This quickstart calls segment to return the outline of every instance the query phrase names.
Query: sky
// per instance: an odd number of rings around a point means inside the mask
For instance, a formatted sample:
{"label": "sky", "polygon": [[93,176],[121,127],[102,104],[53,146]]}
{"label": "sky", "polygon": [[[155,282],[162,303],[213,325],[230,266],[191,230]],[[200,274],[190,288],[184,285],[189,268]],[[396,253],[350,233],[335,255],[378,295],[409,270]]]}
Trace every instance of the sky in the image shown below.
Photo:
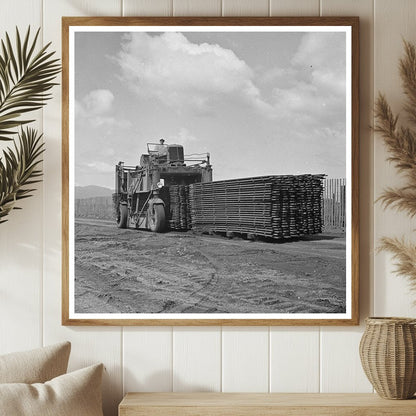
{"label": "sky", "polygon": [[75,37],[74,103],[75,171],[75,186],[98,185],[114,189],[114,167],[120,160],[129,165],[139,165],[140,155],[147,152],[146,144],[164,138],[167,144],[182,144],[186,154],[210,152],[214,180],[266,175],[323,173],[332,178],[345,178],[346,108],[345,33],[336,32],[76,32]]}

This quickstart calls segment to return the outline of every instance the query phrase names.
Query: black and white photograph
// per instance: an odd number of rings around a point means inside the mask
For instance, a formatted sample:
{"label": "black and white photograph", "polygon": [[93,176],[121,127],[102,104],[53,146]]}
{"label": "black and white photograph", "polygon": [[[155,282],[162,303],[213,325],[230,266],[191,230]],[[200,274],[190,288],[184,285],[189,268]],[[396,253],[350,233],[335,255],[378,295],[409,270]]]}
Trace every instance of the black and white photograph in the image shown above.
{"label": "black and white photograph", "polygon": [[350,26],[154,26],[72,26],[69,31],[69,318],[78,319],[330,319],[351,319],[352,127],[352,54]]}

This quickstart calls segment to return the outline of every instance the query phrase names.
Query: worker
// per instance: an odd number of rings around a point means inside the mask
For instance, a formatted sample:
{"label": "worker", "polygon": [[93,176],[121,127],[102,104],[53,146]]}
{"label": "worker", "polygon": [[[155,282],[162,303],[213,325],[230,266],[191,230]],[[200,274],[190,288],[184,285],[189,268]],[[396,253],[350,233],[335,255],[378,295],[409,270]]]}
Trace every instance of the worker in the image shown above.
{"label": "worker", "polygon": [[158,156],[160,157],[167,156],[167,154],[168,150],[167,145],[164,144],[165,140],[162,138],[158,141],[161,143],[155,146],[155,150],[158,152]]}

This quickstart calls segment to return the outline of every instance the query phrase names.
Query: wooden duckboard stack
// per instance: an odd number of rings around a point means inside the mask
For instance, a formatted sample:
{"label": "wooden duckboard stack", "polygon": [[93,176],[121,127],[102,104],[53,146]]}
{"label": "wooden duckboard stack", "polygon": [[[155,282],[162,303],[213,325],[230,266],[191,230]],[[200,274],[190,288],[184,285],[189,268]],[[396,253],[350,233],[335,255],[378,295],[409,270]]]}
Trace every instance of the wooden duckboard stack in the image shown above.
{"label": "wooden duckboard stack", "polygon": [[170,213],[169,224],[169,228],[172,230],[188,230],[191,228],[191,224],[189,204],[189,187],[184,185],[170,185],[169,188],[169,209]]}
{"label": "wooden duckboard stack", "polygon": [[197,232],[229,232],[267,237],[275,239],[290,238],[313,234],[322,233],[322,204],[323,182],[324,175],[281,175],[279,176],[267,176],[200,183],[189,185],[189,196],[192,224],[192,229]]}

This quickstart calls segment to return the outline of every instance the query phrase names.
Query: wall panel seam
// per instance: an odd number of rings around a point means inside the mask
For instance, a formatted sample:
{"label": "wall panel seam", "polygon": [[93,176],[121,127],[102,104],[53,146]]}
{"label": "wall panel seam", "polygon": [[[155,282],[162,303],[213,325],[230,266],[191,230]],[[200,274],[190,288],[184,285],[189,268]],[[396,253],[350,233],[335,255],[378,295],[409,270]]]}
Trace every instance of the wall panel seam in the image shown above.
{"label": "wall panel seam", "polygon": [[223,342],[223,326],[221,326],[220,329],[220,392],[224,391],[223,390],[223,346],[222,348]]}
{"label": "wall panel seam", "polygon": [[176,391],[174,389],[174,327],[171,327],[171,370],[171,390],[172,392]]}
{"label": "wall panel seam", "polygon": [[[371,307],[372,316],[374,316],[375,310],[375,278],[374,274],[375,266],[375,252],[374,248],[375,236],[375,205],[373,202],[372,207],[372,215],[373,227],[372,234],[373,246],[372,265],[370,259],[370,270],[372,269],[373,274],[372,279],[372,293],[373,301]],[[376,24],[375,19],[376,15],[375,12],[376,4],[376,0],[372,0],[373,5],[372,12],[372,21],[373,53],[372,60],[373,58],[373,71],[372,75],[373,89],[373,106],[375,101],[376,88],[375,83],[375,51],[376,51],[375,44],[376,40],[375,35],[375,28]],[[374,180],[375,174],[374,170],[375,164],[375,150],[374,152],[375,144],[374,142],[376,134],[372,133],[372,148],[373,170],[372,184],[373,194],[373,201],[375,201],[375,185],[374,187],[375,178]],[[373,112],[373,126],[374,124],[374,110]],[[373,386],[372,390],[374,395],[375,391]]]}
{"label": "wall panel seam", "polygon": [[319,347],[318,363],[318,367],[319,385],[319,391],[321,394],[323,389],[322,386],[322,341],[322,327],[319,327],[318,347]]}
{"label": "wall panel seam", "polygon": [[[319,388],[319,392],[322,392],[322,341],[322,334],[321,327],[319,327],[318,346],[318,352],[319,350],[318,359],[318,374]],[[322,17],[322,0],[319,0],[319,16]]]}
{"label": "wall panel seam", "polygon": [[224,329],[225,328],[221,327],[221,391],[224,391]]}
{"label": "wall panel seam", "polygon": [[124,358],[124,344],[125,346],[124,337],[124,327],[121,327],[120,342],[120,359],[121,371],[122,393],[124,398],[125,392],[125,381]]}
{"label": "wall panel seam", "polygon": [[[42,184],[42,236],[41,259],[42,265],[41,269],[40,290],[40,319],[41,345],[45,347],[44,314],[44,304],[45,298],[44,294],[45,264],[45,251],[46,246],[45,241],[45,211],[45,182],[43,177]],[[42,28],[41,33],[42,47],[44,44],[45,8],[45,0],[41,0],[41,21],[40,23]],[[44,111],[42,108],[41,112],[42,126],[42,134],[44,129]],[[42,136],[43,143],[45,143],[45,138],[46,137]],[[42,161],[42,172],[44,168],[44,163]]]}
{"label": "wall panel seam", "polygon": [[[268,393],[272,392],[271,391],[271,328],[269,325],[268,330]],[[269,3],[270,5],[270,2]]]}
{"label": "wall panel seam", "polygon": [[[375,225],[376,218],[375,211],[376,207],[374,203],[372,204],[373,218],[373,233],[372,237],[373,241],[373,250],[372,254],[373,268],[372,295],[373,297],[372,314],[374,317],[375,311],[376,297],[375,282],[375,278],[374,274],[375,270],[375,262],[376,250],[374,250],[375,243],[376,239],[376,223]],[[372,79],[373,85],[373,103],[375,103],[376,97],[375,70],[374,72],[376,61],[376,40],[375,36],[376,28],[376,0],[373,0],[373,58],[373,75]],[[373,145],[373,153],[372,157],[373,161],[373,172],[376,165],[375,144],[376,138],[374,132],[372,139]],[[376,195],[374,175],[373,176],[373,192],[372,196],[374,202],[376,199]],[[373,110],[372,123],[374,127],[375,121],[375,116]]]}
{"label": "wall panel seam", "polygon": [[[124,340],[124,328],[122,325],[120,328],[120,363],[121,383],[121,387],[122,395],[124,398],[125,392],[125,381],[124,350],[125,343]],[[120,14],[122,18],[124,15],[124,0],[120,0]]]}

